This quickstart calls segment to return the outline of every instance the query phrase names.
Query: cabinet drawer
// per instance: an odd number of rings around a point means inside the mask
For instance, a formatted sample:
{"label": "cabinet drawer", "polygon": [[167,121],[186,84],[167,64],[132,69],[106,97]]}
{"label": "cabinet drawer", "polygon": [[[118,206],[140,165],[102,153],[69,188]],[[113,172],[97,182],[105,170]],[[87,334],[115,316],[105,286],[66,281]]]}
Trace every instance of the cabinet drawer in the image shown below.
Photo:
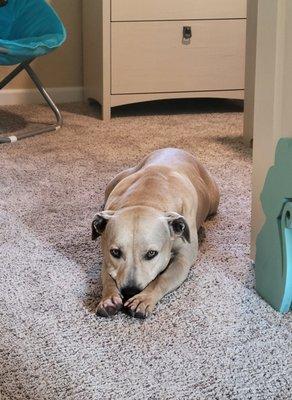
{"label": "cabinet drawer", "polygon": [[111,0],[111,17],[112,21],[131,21],[164,20],[180,20],[203,19],[246,18],[246,0]]}
{"label": "cabinet drawer", "polygon": [[[178,21],[150,22],[121,22],[112,23],[112,63],[111,80],[112,94],[117,94],[171,92],[221,90],[235,90],[244,88],[245,27],[245,20],[233,20]],[[188,45],[183,42],[183,26],[191,27],[192,36]]]}

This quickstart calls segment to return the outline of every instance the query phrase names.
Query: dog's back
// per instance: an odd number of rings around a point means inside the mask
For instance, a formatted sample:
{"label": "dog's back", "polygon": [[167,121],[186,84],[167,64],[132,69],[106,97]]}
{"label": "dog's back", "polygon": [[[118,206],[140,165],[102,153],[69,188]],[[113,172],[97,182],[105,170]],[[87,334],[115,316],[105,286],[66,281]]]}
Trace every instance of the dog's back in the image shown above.
{"label": "dog's back", "polygon": [[211,177],[203,166],[197,161],[195,157],[183,150],[172,148],[167,148],[155,151],[146,157],[135,167],[121,173],[110,183],[107,191],[106,208],[114,210],[120,208],[128,207],[138,205],[150,206],[165,211],[175,211],[187,217],[192,217],[192,210],[196,209],[196,214],[197,228],[199,228],[208,215],[214,214],[217,210],[219,201],[219,191],[215,182]]}

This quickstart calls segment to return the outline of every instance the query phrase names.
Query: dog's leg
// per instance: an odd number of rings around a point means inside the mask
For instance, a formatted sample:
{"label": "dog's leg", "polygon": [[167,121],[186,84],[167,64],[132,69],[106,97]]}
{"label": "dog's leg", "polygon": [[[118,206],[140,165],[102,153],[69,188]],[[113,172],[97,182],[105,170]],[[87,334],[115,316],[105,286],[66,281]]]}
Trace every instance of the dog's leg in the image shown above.
{"label": "dog's leg", "polygon": [[155,278],[144,290],[127,301],[124,305],[127,312],[132,316],[139,318],[146,318],[153,310],[158,301],[165,295],[180,286],[187,277],[190,268],[194,261],[194,257],[196,253],[192,244],[185,244],[173,260],[165,272]]}
{"label": "dog's leg", "polygon": [[114,281],[111,277],[107,272],[103,265],[102,272],[102,283],[103,287],[102,294],[102,298],[97,308],[97,314],[104,317],[114,316],[122,307],[122,300],[120,294]]}

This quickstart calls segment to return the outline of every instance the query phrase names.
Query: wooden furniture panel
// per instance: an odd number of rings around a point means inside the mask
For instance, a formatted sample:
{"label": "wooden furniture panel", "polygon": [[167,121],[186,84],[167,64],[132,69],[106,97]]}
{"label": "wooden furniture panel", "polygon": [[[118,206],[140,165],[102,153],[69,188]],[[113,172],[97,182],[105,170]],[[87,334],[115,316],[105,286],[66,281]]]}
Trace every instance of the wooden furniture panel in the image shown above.
{"label": "wooden furniture panel", "polygon": [[[246,0],[85,0],[83,4],[84,80],[84,98],[97,100],[102,105],[102,119],[106,120],[110,118],[112,106],[152,100],[190,97],[210,97],[242,99],[244,95],[244,81],[243,77],[245,52]],[[183,39],[183,27],[191,27],[192,39]]]}
{"label": "wooden furniture panel", "polygon": [[221,98],[243,100],[244,98],[244,90],[235,90],[229,91],[225,90],[220,92],[216,91],[208,91],[180,92],[158,93],[129,94],[113,95],[111,97],[111,106],[113,107],[128,104],[150,101],[167,99],[198,98],[203,98],[201,97],[210,98]]}
{"label": "wooden furniture panel", "polygon": [[246,0],[161,0],[111,0],[111,17],[112,21],[136,21],[159,20],[176,20],[199,19],[215,19],[242,18],[246,18]]}
{"label": "wooden furniture panel", "polygon": [[[245,20],[206,20],[204,21],[180,21],[146,22],[112,23],[112,79],[111,83],[112,94],[116,94],[199,91],[244,89],[245,25]],[[190,26],[192,31],[192,37],[189,44],[183,44],[183,26]]]}
{"label": "wooden furniture panel", "polygon": [[110,4],[109,0],[86,0],[83,3],[83,57],[84,83],[84,94],[87,99],[93,99],[98,101],[102,106],[102,119],[109,119],[111,106],[110,101],[110,29]]}

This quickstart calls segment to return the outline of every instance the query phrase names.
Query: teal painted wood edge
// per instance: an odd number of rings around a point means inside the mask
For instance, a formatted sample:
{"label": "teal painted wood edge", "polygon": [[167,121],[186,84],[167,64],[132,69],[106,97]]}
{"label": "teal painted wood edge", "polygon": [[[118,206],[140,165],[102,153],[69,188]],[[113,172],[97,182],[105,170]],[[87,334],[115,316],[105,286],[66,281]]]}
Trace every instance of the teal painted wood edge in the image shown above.
{"label": "teal painted wood edge", "polygon": [[269,169],[261,197],[262,206],[266,217],[265,222],[257,238],[255,267],[256,273],[256,291],[274,308],[283,313],[287,312],[291,309],[292,303],[292,139],[286,138],[279,141],[276,149],[275,164]]}
{"label": "teal painted wood edge", "polygon": [[284,280],[284,291],[282,303],[280,308],[280,312],[286,312],[291,309],[292,301],[292,201],[287,201],[284,206],[281,219],[282,248],[283,262],[283,269],[282,273]]}

